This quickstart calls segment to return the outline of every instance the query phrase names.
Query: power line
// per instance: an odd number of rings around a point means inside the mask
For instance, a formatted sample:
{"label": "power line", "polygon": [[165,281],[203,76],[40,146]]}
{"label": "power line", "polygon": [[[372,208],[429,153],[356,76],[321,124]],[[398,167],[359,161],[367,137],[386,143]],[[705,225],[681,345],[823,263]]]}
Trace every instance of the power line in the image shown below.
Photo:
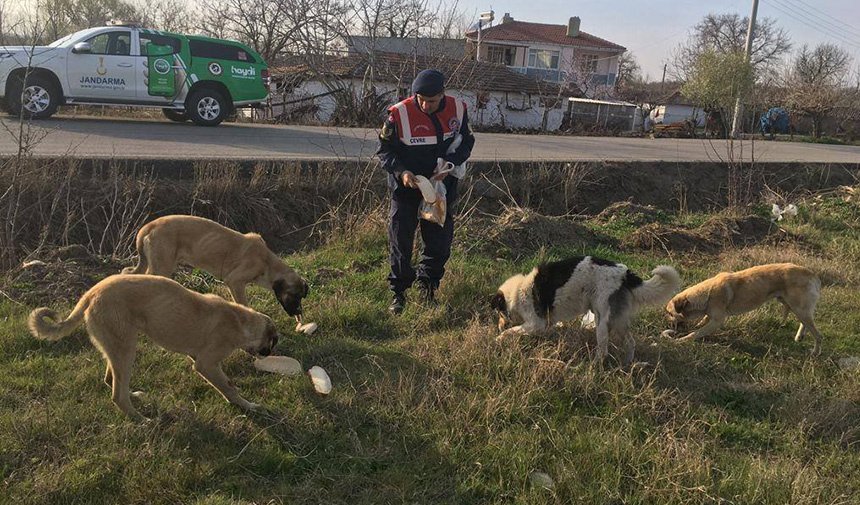
{"label": "power line", "polygon": [[[808,17],[818,24],[825,27],[829,31],[849,40],[856,41],[860,41],[860,34],[857,34],[843,28],[835,24],[823,17],[801,6],[791,6],[791,8],[796,9],[802,14]],[[786,7],[800,0],[781,0]]]}
{"label": "power line", "polygon": [[856,37],[860,37],[860,32],[854,31],[856,29],[852,26],[839,19],[832,16],[820,9],[807,3],[802,0],[786,0],[792,3],[798,3],[805,6],[806,10],[819,13],[825,17],[817,16],[820,19],[829,18],[832,25],[834,21],[837,25],[842,25],[846,28],[838,27],[841,30]]}
{"label": "power line", "polygon": [[765,0],[773,7],[783,13],[818,32],[840,42],[856,47],[860,47],[860,41],[851,37],[835,31],[828,26],[811,17],[809,13],[800,11],[789,4],[785,3],[788,0]]}
{"label": "power line", "polygon": [[820,24],[811,19],[801,17],[801,15],[793,12],[793,7],[782,4],[780,0],[766,0],[773,7],[784,14],[821,33],[840,42],[860,49],[860,42],[854,41],[830,30],[827,27]]}

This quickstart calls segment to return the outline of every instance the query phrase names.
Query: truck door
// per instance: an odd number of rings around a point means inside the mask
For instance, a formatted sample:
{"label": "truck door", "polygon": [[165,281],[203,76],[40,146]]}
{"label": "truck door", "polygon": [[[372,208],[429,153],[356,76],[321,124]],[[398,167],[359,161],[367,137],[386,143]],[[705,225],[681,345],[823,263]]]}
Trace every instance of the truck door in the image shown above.
{"label": "truck door", "polygon": [[186,71],[182,56],[182,42],[180,38],[169,35],[148,30],[140,30],[138,34],[139,38],[139,53],[137,91],[137,96],[140,101],[150,102],[163,100],[168,103],[184,98],[183,92],[186,87]]}
{"label": "truck door", "polygon": [[67,58],[67,72],[69,80],[70,97],[90,98],[94,101],[130,101],[135,98],[136,92],[135,58],[131,54],[131,45],[132,39],[130,30],[113,30],[96,35],[86,40],[91,46],[91,51],[75,53],[72,49]]}

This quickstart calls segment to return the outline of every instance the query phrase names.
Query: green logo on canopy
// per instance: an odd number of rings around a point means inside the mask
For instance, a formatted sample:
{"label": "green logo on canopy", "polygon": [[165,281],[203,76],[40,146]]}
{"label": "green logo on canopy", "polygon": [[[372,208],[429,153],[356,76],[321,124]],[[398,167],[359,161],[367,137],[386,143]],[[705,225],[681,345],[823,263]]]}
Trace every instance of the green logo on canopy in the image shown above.
{"label": "green logo on canopy", "polygon": [[161,58],[156,60],[153,64],[154,70],[160,74],[166,74],[170,71],[171,67],[170,63],[166,60]]}

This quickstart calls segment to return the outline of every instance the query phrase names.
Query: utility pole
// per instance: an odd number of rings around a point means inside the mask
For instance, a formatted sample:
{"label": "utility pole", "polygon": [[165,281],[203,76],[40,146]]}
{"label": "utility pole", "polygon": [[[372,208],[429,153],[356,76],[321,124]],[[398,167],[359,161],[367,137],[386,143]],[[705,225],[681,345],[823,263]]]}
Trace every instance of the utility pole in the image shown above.
{"label": "utility pole", "polygon": [[481,13],[479,17],[478,24],[477,48],[476,55],[476,61],[480,61],[481,51],[481,41],[482,27],[484,22],[491,23],[494,19],[494,10],[489,10],[491,11]]}
{"label": "utility pole", "polygon": [[662,94],[663,90],[665,81],[666,72],[667,68],[667,64],[665,63],[664,63],[661,81],[660,91]]}
{"label": "utility pole", "polygon": [[484,21],[480,18],[479,17],[478,24],[477,49],[476,54],[476,61],[480,61],[481,41],[482,25],[482,21]]}
{"label": "utility pole", "polygon": [[[751,51],[753,40],[753,34],[755,29],[755,25],[758,6],[758,0],[753,0],[751,13],[748,28],[745,47],[745,63],[749,64],[751,57]],[[743,107],[741,103],[741,97],[737,97],[736,101],[732,125],[731,138],[737,138],[742,121],[743,111]]]}

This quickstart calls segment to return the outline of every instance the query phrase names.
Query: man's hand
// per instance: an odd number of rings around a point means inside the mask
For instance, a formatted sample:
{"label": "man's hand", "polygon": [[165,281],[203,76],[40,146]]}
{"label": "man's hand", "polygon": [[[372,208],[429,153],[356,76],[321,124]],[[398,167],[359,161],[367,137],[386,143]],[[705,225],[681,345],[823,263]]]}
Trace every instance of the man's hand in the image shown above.
{"label": "man's hand", "polygon": [[442,180],[446,177],[453,171],[454,167],[453,163],[444,161],[440,158],[431,180],[436,181]]}
{"label": "man's hand", "polygon": [[402,172],[401,177],[402,183],[405,187],[416,188],[418,187],[417,181],[414,175],[411,171],[406,170]]}

